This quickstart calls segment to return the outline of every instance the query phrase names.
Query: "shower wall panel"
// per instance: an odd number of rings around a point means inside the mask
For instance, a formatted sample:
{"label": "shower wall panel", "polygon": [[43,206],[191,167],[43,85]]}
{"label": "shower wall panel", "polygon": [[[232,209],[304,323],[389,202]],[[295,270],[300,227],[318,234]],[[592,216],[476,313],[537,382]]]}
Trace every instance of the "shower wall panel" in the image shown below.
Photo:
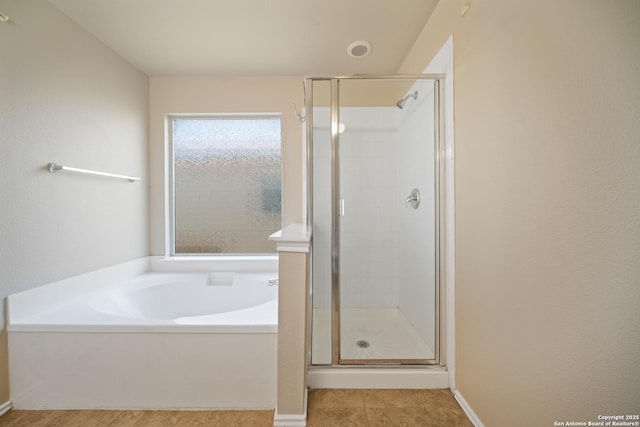
{"label": "shower wall panel", "polygon": [[[396,107],[347,107],[341,109],[340,122],[345,125],[345,131],[340,134],[341,196],[344,201],[344,214],[341,218],[341,237],[340,273],[342,293],[341,302],[342,308],[396,308],[398,304],[398,225],[396,203],[399,197],[397,190],[397,152]],[[313,308],[329,308],[331,304],[331,145],[328,108],[318,107],[314,109],[313,148],[314,213]]]}
{"label": "shower wall panel", "polygon": [[397,148],[396,107],[345,107],[340,109],[340,122],[346,126],[340,137],[340,196],[344,201],[344,212],[341,218],[340,266],[341,308],[396,308],[398,304],[398,223],[396,205],[397,197]]}
{"label": "shower wall panel", "polygon": [[313,308],[331,308],[331,282],[332,278],[331,257],[332,218],[331,213],[331,138],[329,126],[328,108],[314,108],[313,144],[313,259],[312,265],[313,279]]}
{"label": "shower wall panel", "polygon": [[[400,241],[398,298],[400,310],[423,340],[431,346],[435,341],[435,255],[436,251],[435,228],[434,128],[434,100],[433,85],[430,81],[417,84],[420,96],[405,109],[399,110],[398,119],[398,187],[403,200],[399,201],[397,211],[400,224],[399,237]],[[418,209],[405,206],[404,199],[413,188],[418,188],[421,196]]]}

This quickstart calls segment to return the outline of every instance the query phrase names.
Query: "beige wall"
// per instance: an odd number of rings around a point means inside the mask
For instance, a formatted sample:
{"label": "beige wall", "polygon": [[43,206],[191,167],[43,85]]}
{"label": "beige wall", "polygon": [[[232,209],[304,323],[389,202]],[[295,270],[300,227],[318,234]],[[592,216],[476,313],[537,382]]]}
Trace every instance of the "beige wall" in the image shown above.
{"label": "beige wall", "polygon": [[[339,88],[339,101],[341,107],[354,106],[393,106],[403,95],[411,85],[411,83],[400,83],[393,81],[386,82],[379,80],[375,81],[363,80],[341,80]],[[314,83],[313,102],[316,107],[324,106],[329,107],[331,104],[331,88],[329,82],[325,80],[319,80]]]}
{"label": "beige wall", "polygon": [[596,420],[599,414],[637,414],[640,400],[640,261],[640,47],[640,3],[636,0],[545,0],[533,2],[506,0],[471,1],[470,13],[463,19],[458,13],[464,1],[442,0],[401,68],[400,72],[421,72],[448,37],[453,33],[455,82],[456,320],[457,388],[486,426],[548,426],[555,421]]}
{"label": "beige wall", "polygon": [[306,318],[306,305],[308,298],[306,278],[308,277],[308,253],[292,253],[279,251],[279,290],[278,365],[277,410],[278,414],[295,415],[305,413],[304,394],[306,387],[306,369],[307,365],[306,336],[307,329]]}
{"label": "beige wall", "polygon": [[152,255],[165,255],[165,249],[165,135],[165,119],[168,114],[188,113],[193,114],[222,113],[276,113],[282,115],[283,197],[283,223],[301,222],[303,213],[302,198],[302,125],[294,115],[292,103],[296,102],[297,107],[303,105],[303,79],[298,77],[266,77],[262,78],[204,77],[200,78],[150,78],[150,168],[151,180],[150,203],[152,213],[150,217],[151,247]]}
{"label": "beige wall", "polygon": [[[148,79],[63,15],[45,0],[0,1],[0,9],[11,17],[11,21],[0,24],[0,197],[0,298],[54,281],[148,255],[148,184],[147,175]],[[59,173],[53,176],[45,167],[50,161],[82,168],[141,176],[141,183],[131,183]],[[6,354],[6,332],[0,333],[0,405],[9,399]],[[0,329],[4,330],[4,310],[0,308]]]}

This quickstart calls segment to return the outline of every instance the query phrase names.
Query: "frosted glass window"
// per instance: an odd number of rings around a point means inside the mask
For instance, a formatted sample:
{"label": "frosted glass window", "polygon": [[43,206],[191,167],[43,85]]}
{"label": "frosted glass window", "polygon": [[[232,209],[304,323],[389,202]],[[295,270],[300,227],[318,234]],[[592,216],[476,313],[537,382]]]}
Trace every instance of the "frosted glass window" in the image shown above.
{"label": "frosted glass window", "polygon": [[275,252],[274,243],[267,240],[269,235],[281,228],[281,121],[279,117],[248,117],[172,118],[173,175],[173,254],[225,254],[270,253]]}

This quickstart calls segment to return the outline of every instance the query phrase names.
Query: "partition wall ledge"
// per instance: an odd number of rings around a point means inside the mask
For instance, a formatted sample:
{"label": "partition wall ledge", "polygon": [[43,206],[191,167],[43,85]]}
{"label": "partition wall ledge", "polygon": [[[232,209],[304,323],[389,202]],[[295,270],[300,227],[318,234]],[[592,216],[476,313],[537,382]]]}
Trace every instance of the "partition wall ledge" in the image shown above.
{"label": "partition wall ledge", "polygon": [[311,239],[311,232],[308,230],[306,225],[301,223],[293,223],[286,226],[282,229],[270,235],[269,240],[276,242],[276,250],[279,252],[299,252],[308,253]]}

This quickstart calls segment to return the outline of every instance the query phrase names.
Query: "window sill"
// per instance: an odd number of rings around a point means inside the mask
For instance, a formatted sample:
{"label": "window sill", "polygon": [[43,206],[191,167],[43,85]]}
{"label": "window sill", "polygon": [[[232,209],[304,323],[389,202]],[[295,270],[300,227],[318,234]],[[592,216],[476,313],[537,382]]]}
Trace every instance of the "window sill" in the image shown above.
{"label": "window sill", "polygon": [[150,270],[156,272],[208,272],[215,271],[238,272],[277,272],[278,268],[278,254],[271,255],[256,255],[202,256],[154,256],[150,257]]}

